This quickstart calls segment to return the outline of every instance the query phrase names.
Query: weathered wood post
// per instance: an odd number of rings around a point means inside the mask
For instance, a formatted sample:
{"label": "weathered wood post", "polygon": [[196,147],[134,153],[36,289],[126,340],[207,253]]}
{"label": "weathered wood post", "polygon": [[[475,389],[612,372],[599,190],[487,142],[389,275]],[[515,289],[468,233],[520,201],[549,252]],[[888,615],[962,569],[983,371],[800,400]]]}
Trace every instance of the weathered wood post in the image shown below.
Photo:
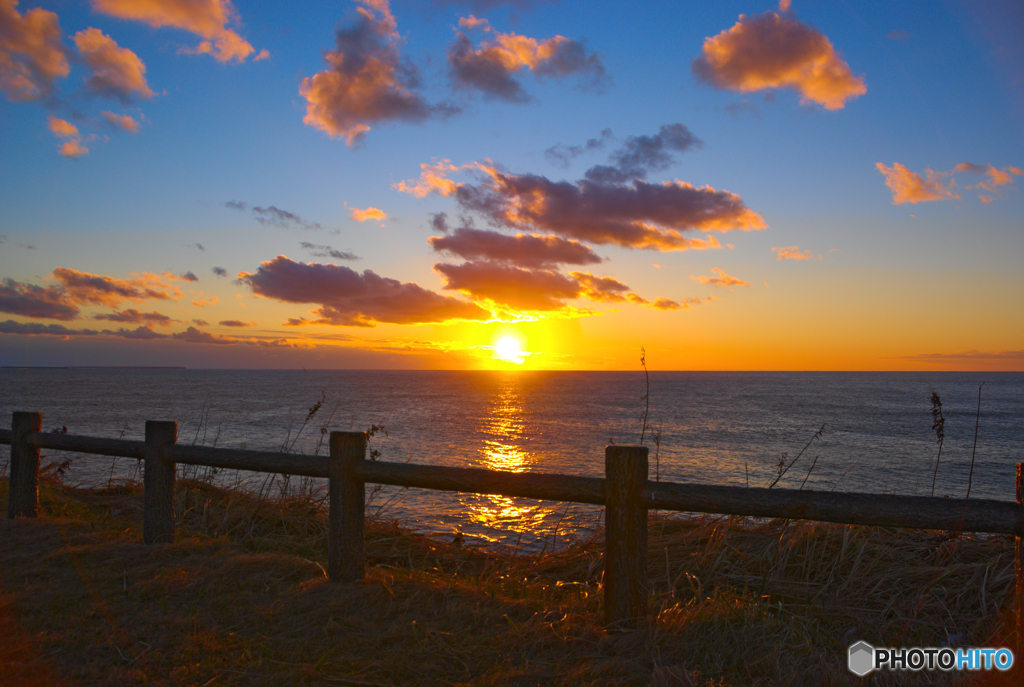
{"label": "weathered wood post", "polygon": [[329,495],[328,580],[336,582],[353,582],[363,579],[365,572],[364,528],[365,518],[365,482],[356,476],[352,469],[357,462],[365,459],[367,440],[365,432],[332,432],[330,436]]}
{"label": "weathered wood post", "polygon": [[176,464],[163,459],[161,455],[162,448],[167,445],[176,443],[177,422],[172,421],[146,421],[145,428],[144,471],[144,500],[143,539],[145,544],[173,543],[175,522],[174,511],[174,489],[176,470]]}
{"label": "weathered wood post", "polygon": [[[1017,650],[1017,656],[1024,657],[1024,540],[1019,533],[1015,538],[1016,608]],[[1019,507],[1024,507],[1024,463],[1018,463],[1016,469],[1016,501]]]}
{"label": "weathered wood post", "polygon": [[9,520],[19,517],[36,517],[38,498],[38,474],[40,459],[40,452],[38,447],[30,445],[27,441],[27,434],[41,432],[41,412],[14,412],[12,418],[11,456],[9,480],[8,513]]}
{"label": "weathered wood post", "polygon": [[605,624],[610,629],[623,629],[635,627],[646,617],[648,597],[648,574],[647,567],[648,539],[647,522],[648,510],[640,498],[648,476],[648,448],[641,446],[623,446],[611,445],[606,447],[606,528],[604,584]]}

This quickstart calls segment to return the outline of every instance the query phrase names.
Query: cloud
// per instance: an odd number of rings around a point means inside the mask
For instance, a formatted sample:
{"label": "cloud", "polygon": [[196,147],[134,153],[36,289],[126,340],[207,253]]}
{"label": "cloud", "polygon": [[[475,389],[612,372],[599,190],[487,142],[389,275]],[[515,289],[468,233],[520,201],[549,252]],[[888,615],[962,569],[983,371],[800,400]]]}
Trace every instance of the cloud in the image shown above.
{"label": "cloud", "polygon": [[318,304],[319,323],[338,325],[371,327],[378,323],[411,324],[442,322],[454,319],[480,320],[489,318],[490,314],[478,306],[426,290],[414,283],[404,283],[378,275],[367,269],[361,274],[345,266],[299,263],[280,255],[269,261],[263,262],[255,273],[240,273],[239,280],[249,285],[255,294],[284,302]]}
{"label": "cloud", "polygon": [[490,231],[467,228],[458,228],[449,236],[430,237],[428,241],[435,251],[456,255],[471,261],[485,260],[510,262],[520,267],[535,268],[549,268],[559,264],[585,265],[598,263],[603,260],[590,248],[576,241],[564,239],[556,236],[518,233],[513,237]]}
{"label": "cloud", "polygon": [[215,266],[210,270],[215,276],[220,277],[227,277],[228,273],[226,269],[221,267]]}
{"label": "cloud", "polygon": [[661,310],[676,310],[685,308],[689,306],[668,298],[659,298],[649,305],[651,308]]}
{"label": "cloud", "polygon": [[35,318],[68,321],[76,319],[80,312],[63,288],[55,286],[40,287],[36,285],[21,283],[5,277],[0,283],[0,312]]}
{"label": "cloud", "polygon": [[107,314],[98,314],[93,316],[93,319],[107,321],[130,324],[137,324],[167,326],[177,321],[168,316],[155,311],[147,313],[142,312],[136,309],[129,309],[122,311],[117,311]]}
{"label": "cloud", "polygon": [[525,269],[514,266],[488,262],[468,262],[461,265],[454,265],[441,263],[435,264],[434,269],[446,278],[445,290],[458,290],[479,299],[488,299],[496,303],[523,310],[544,311],[555,310],[565,307],[566,301],[579,297],[580,286],[577,280],[553,270]]}
{"label": "cloud", "polygon": [[[975,190],[980,189],[998,195],[998,187],[1014,183],[1013,176],[1024,175],[1024,170],[1011,166],[999,169],[990,164],[980,165],[965,162],[959,164],[954,168],[954,172],[964,172],[982,175],[988,177],[988,181],[982,181],[975,185],[965,187],[969,190]],[[983,202],[991,202],[993,197],[979,196]]]}
{"label": "cloud", "polygon": [[181,279],[185,281],[194,282],[199,281],[198,277],[191,271],[187,271],[184,275],[181,275]]}
{"label": "cloud", "polygon": [[70,301],[82,304],[86,303],[116,307],[124,301],[140,302],[148,300],[168,300],[180,298],[182,294],[174,287],[161,281],[160,277],[148,274],[130,279],[121,279],[82,272],[70,268],[56,267],[53,272],[53,276],[64,288]]}
{"label": "cloud", "polygon": [[229,24],[239,24],[239,15],[229,0],[90,0],[95,11],[122,19],[143,22],[154,28],[171,27],[188,31],[204,39],[195,47],[181,50],[188,54],[209,54],[221,62],[242,62],[256,50],[234,30],[227,28]]}
{"label": "cloud", "polygon": [[585,174],[586,179],[599,182],[624,182],[629,180],[646,178],[648,171],[664,170],[677,160],[672,152],[681,152],[702,146],[703,142],[691,133],[685,125],[678,123],[661,126],[658,134],[651,136],[629,136],[621,148],[612,153],[610,157],[611,165],[601,165],[590,168]]}
{"label": "cloud", "polygon": [[84,63],[92,71],[86,82],[86,88],[94,94],[118,99],[123,103],[128,103],[136,96],[149,99],[154,95],[145,78],[146,66],[133,51],[121,47],[111,38],[95,28],[88,28],[75,34],[73,39]]}
{"label": "cloud", "polygon": [[481,214],[497,225],[515,229],[538,230],[597,244],[665,251],[721,247],[716,239],[688,239],[680,232],[694,230],[706,231],[753,230],[765,228],[763,218],[746,207],[739,195],[707,186],[698,188],[681,181],[652,184],[637,179],[630,185],[587,180],[554,182],[540,175],[504,173],[494,168],[484,168],[487,175],[480,184],[458,184],[454,196],[464,210]]}
{"label": "cloud", "polygon": [[597,53],[588,53],[582,43],[559,35],[542,41],[513,33],[494,33],[494,40],[482,43],[480,48],[474,49],[472,42],[464,33],[458,32],[456,39],[448,51],[449,73],[454,85],[458,88],[481,90],[485,98],[497,99],[513,102],[524,102],[532,99],[512,75],[526,68],[541,77],[561,78],[572,75],[586,76],[584,86],[601,90],[607,81],[604,67]]}
{"label": "cloud", "polygon": [[935,353],[900,356],[899,359],[913,360],[921,362],[946,362],[950,363],[973,362],[1024,362],[1024,349],[1018,350],[990,351],[980,351],[973,349],[968,351],[949,353]]}
{"label": "cloud", "polygon": [[477,18],[472,14],[467,17],[460,18],[458,24],[460,28],[471,29],[480,28],[489,29],[489,23],[487,19],[483,18]]}
{"label": "cloud", "polygon": [[475,163],[459,166],[452,165],[448,159],[434,164],[421,163],[421,173],[418,181],[400,181],[391,186],[398,191],[409,194],[421,199],[432,193],[436,193],[444,197],[453,195],[457,187],[455,182],[447,178],[446,173],[480,167]]}
{"label": "cloud", "polygon": [[[137,133],[139,130],[139,123],[129,115],[120,115],[107,111],[102,111],[101,114],[108,122],[114,126],[122,129],[131,133]],[[194,244],[198,247],[202,250],[200,244]]]}
{"label": "cloud", "polygon": [[927,179],[923,179],[919,174],[912,172],[901,164],[897,162],[890,168],[879,162],[875,166],[886,178],[885,182],[892,192],[894,205],[908,203],[915,204],[919,202],[934,201],[960,197],[953,189],[955,185],[952,181],[943,183],[948,174],[934,172],[930,169],[926,170]]}
{"label": "cloud", "polygon": [[255,326],[257,324],[254,322],[246,322],[238,320],[222,320],[218,324],[225,327],[242,328]]}
{"label": "cloud", "polygon": [[188,247],[194,246],[198,249],[202,251],[205,251],[205,247],[201,243],[195,242],[197,243],[190,244],[190,246]]}
{"label": "cloud", "polygon": [[57,14],[38,8],[29,9],[24,15],[18,14],[16,0],[0,0],[0,88],[10,101],[26,101],[39,99],[51,95],[54,81],[67,76],[70,70],[65,49],[61,42],[62,35]]}
{"label": "cloud", "polygon": [[589,138],[584,145],[567,145],[559,143],[545,150],[544,154],[549,163],[566,169],[572,160],[585,153],[603,149],[612,138],[612,130],[608,128],[602,131],[599,138]]}
{"label": "cloud", "polygon": [[362,0],[368,7],[359,7],[356,22],[336,31],[336,49],[323,54],[329,68],[301,81],[299,92],[307,101],[304,123],[323,131],[333,138],[344,138],[351,146],[377,122],[392,120],[419,122],[434,116],[452,114],[456,109],[449,105],[431,105],[420,95],[411,90],[418,83],[414,68],[401,62],[398,47],[400,37],[387,0]]}
{"label": "cloud", "polygon": [[744,92],[778,88],[791,88],[799,93],[802,103],[815,102],[830,110],[842,109],[848,100],[864,94],[867,90],[863,77],[855,77],[825,36],[817,30],[802,23],[789,13],[767,12],[756,16],[740,15],[739,20],[732,28],[705,39],[701,54],[691,64],[692,71],[697,78],[715,87]]}
{"label": "cloud", "polygon": [[711,277],[703,276],[690,277],[702,284],[723,287],[739,286],[750,287],[749,283],[735,277],[728,275],[720,268],[712,268],[711,270],[716,276]]}
{"label": "cloud", "polygon": [[588,272],[572,272],[571,276],[576,280],[580,290],[580,296],[597,302],[621,302],[628,301],[639,304],[648,303],[645,299],[632,292],[628,286],[612,277],[598,277]]}
{"label": "cloud", "polygon": [[361,222],[372,219],[382,221],[386,220],[388,216],[384,211],[373,207],[368,207],[365,209],[352,208],[350,211],[352,218]]}
{"label": "cloud", "polygon": [[447,219],[447,214],[443,212],[436,213],[432,213],[430,222],[431,228],[435,231],[447,234],[449,230]]}
{"label": "cloud", "polygon": [[215,304],[219,301],[218,297],[214,296],[207,298],[197,298],[191,301],[191,304],[195,307],[204,307]]}
{"label": "cloud", "polygon": [[251,211],[256,221],[265,226],[272,226],[282,228],[323,229],[322,225],[317,222],[308,221],[296,214],[276,207],[272,205],[268,207],[251,206],[247,203],[232,200],[225,203],[225,207],[243,212]]}
{"label": "cloud", "polygon": [[0,323],[0,334],[42,335],[71,336],[79,336],[83,335],[90,336],[99,335],[98,331],[86,329],[75,330],[56,324],[45,325],[38,323],[19,323],[12,320],[8,320]]}
{"label": "cloud", "polygon": [[129,330],[122,328],[115,331],[103,330],[103,334],[116,336],[122,338],[133,340],[148,340],[169,338],[170,335],[157,333],[147,326],[140,326],[133,330]]}
{"label": "cloud", "polygon": [[800,261],[802,260],[821,259],[821,256],[816,256],[808,249],[801,252],[797,246],[791,246],[789,247],[772,247],[771,250],[776,253],[776,257],[777,261],[788,260]]}
{"label": "cloud", "polygon": [[81,136],[77,127],[66,121],[50,115],[48,120],[50,130],[56,136],[64,140],[59,150],[60,154],[66,157],[75,158],[88,153],[89,149],[81,145]]}
{"label": "cloud", "polygon": [[301,242],[302,248],[310,252],[313,257],[332,257],[339,260],[358,260],[362,258],[350,252],[335,250],[331,246],[314,244],[307,242]]}
{"label": "cloud", "polygon": [[190,326],[183,332],[171,334],[171,339],[180,340],[189,343],[195,343],[221,345],[226,345],[238,342],[232,338],[215,335],[197,329],[194,327]]}

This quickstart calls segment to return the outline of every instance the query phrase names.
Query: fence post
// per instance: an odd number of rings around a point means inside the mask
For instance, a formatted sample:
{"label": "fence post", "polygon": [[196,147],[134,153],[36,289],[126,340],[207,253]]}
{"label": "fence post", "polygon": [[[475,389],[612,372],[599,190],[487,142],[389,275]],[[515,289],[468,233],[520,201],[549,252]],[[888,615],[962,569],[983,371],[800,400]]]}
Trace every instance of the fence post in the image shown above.
{"label": "fence post", "polygon": [[648,597],[648,576],[647,565],[648,543],[647,519],[648,509],[642,502],[641,495],[648,477],[648,448],[641,446],[623,446],[611,445],[606,447],[606,528],[604,586],[605,624],[611,629],[635,628],[646,616]]}
{"label": "fence post", "polygon": [[363,579],[365,572],[364,528],[365,518],[365,482],[354,475],[352,469],[355,463],[365,459],[367,439],[364,432],[330,432],[329,495],[328,580],[336,582],[353,582]]}
{"label": "fence post", "polygon": [[172,421],[146,421],[145,428],[144,471],[144,497],[143,540],[145,544],[173,543],[175,522],[174,513],[174,489],[176,464],[165,460],[160,456],[163,446],[176,443],[177,422]]}
{"label": "fence post", "polygon": [[28,434],[41,431],[41,412],[14,412],[12,418],[12,435],[9,479],[8,514],[9,519],[20,517],[36,517],[38,498],[38,474],[40,459],[39,448],[29,445],[26,440]]}
{"label": "fence post", "polygon": [[[1024,658],[1024,541],[1019,533],[1015,538],[1016,612],[1017,646],[1017,656]],[[1018,463],[1016,469],[1016,501],[1019,507],[1024,508],[1024,463]]]}

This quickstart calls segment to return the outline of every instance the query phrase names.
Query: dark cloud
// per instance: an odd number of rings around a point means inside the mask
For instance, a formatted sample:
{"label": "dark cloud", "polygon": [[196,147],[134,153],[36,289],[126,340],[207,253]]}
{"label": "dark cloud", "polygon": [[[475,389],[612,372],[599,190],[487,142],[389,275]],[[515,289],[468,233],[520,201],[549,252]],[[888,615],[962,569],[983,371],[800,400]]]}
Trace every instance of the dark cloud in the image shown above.
{"label": "dark cloud", "polygon": [[198,277],[192,272],[188,271],[181,277],[184,281],[195,282],[199,281]]}
{"label": "dark cloud", "polygon": [[483,168],[487,175],[480,184],[460,184],[453,193],[463,210],[479,213],[497,225],[520,230],[538,230],[597,244],[613,244],[628,248],[671,250],[720,247],[716,239],[687,239],[681,232],[694,230],[723,232],[735,229],[751,230],[765,228],[763,219],[747,207],[738,195],[708,187],[698,188],[681,181],[653,184],[638,180],[629,185],[588,180],[554,182],[540,175],[506,173],[493,168]]}
{"label": "dark cloud", "polygon": [[512,33],[494,33],[494,40],[482,43],[480,48],[475,48],[465,33],[459,32],[455,41],[448,50],[449,74],[456,88],[475,89],[483,93],[484,97],[514,102],[525,102],[531,99],[513,75],[525,69],[532,71],[539,77],[563,78],[572,75],[584,76],[584,87],[600,90],[608,80],[601,58],[595,53],[588,53],[582,43],[560,36],[541,41]]}
{"label": "dark cloud", "polygon": [[447,214],[443,212],[436,213],[432,213],[430,223],[432,229],[437,232],[447,234],[449,230],[447,219]]}
{"label": "dark cloud", "polygon": [[209,326],[209,323],[204,320],[200,319],[193,319],[192,322],[197,326]]}
{"label": "dark cloud", "polygon": [[323,54],[329,68],[301,81],[299,92],[307,101],[304,123],[322,130],[332,137],[343,137],[351,145],[369,130],[371,124],[389,120],[419,122],[434,116],[446,116],[458,110],[449,104],[431,105],[419,94],[413,91],[418,81],[416,70],[401,59],[397,46],[400,40],[395,21],[386,3],[373,3],[371,8],[359,7],[357,19],[350,25],[336,31],[336,49]]}
{"label": "dark cloud", "polygon": [[99,335],[98,331],[86,329],[75,330],[56,324],[44,325],[40,323],[19,323],[12,320],[8,320],[0,323],[0,334],[45,335],[68,336],[90,336]]}
{"label": "dark cloud", "polygon": [[544,154],[549,163],[566,169],[573,159],[585,153],[603,149],[613,137],[611,128],[607,128],[602,131],[599,138],[588,139],[584,145],[573,145],[557,144],[545,150]]}
{"label": "dark cloud", "polygon": [[588,272],[572,272],[571,276],[576,280],[580,290],[580,295],[590,300],[601,302],[623,302],[628,301],[639,304],[648,303],[645,299],[632,292],[628,286],[612,277],[598,277]]}
{"label": "dark cloud", "polygon": [[518,234],[510,236],[490,231],[467,228],[458,228],[450,236],[432,237],[428,239],[435,251],[456,255],[471,261],[481,260],[502,261],[529,268],[549,268],[559,264],[586,265],[603,261],[592,249],[578,242],[557,237],[531,234]]}
{"label": "dark cloud", "polygon": [[247,203],[232,200],[225,203],[225,207],[243,212],[251,212],[257,222],[265,226],[270,226],[282,228],[323,229],[322,225],[317,222],[311,222],[294,213],[284,210],[272,205],[267,207],[252,206]]}
{"label": "dark cloud", "polygon": [[377,323],[411,324],[441,322],[453,319],[481,320],[490,318],[490,314],[478,306],[426,290],[414,283],[404,283],[380,276],[369,270],[360,273],[341,265],[297,263],[284,256],[278,256],[272,260],[263,262],[255,273],[243,273],[238,280],[249,285],[256,294],[283,302],[319,304],[317,323],[353,326],[373,326]]}
{"label": "dark cloud", "polygon": [[210,270],[215,276],[222,277],[227,277],[228,273],[225,268],[215,266]]}
{"label": "dark cloud", "polygon": [[171,339],[180,340],[189,343],[199,343],[204,344],[227,345],[237,342],[230,338],[215,335],[199,330],[194,327],[190,326],[183,332],[176,333],[171,335]]}
{"label": "dark cloud", "polygon": [[35,318],[68,321],[76,319],[79,315],[79,311],[64,289],[56,286],[42,287],[15,281],[5,277],[0,283],[0,312]]}
{"label": "dark cloud", "polygon": [[248,211],[249,207],[248,203],[237,201],[232,200],[225,203],[225,207],[239,211],[246,212]]}
{"label": "dark cloud", "polygon": [[255,322],[246,322],[238,320],[223,320],[218,323],[220,326],[238,328],[243,328],[248,327],[255,326]]}
{"label": "dark cloud", "polygon": [[202,251],[205,251],[205,247],[201,243],[195,242],[197,243],[191,244],[193,245],[198,249]]}
{"label": "dark cloud", "polygon": [[307,242],[301,242],[302,248],[310,252],[313,257],[331,257],[340,260],[352,261],[361,259],[360,257],[351,252],[335,250],[331,246],[314,244]]}
{"label": "dark cloud", "polygon": [[155,311],[147,313],[142,312],[136,309],[128,309],[123,311],[117,311],[107,314],[98,314],[93,316],[93,319],[114,322],[134,324],[142,324],[168,326],[172,323],[177,321],[165,315]]}
{"label": "dark cloud", "polygon": [[104,334],[116,336],[127,339],[136,340],[146,340],[170,338],[173,335],[161,334],[153,331],[150,327],[144,326],[140,326],[133,330],[129,330],[122,328],[115,331],[104,330]]}
{"label": "dark cloud", "polygon": [[725,105],[722,109],[733,118],[736,119],[745,114],[749,114],[757,119],[761,118],[759,109],[756,104],[745,98]]}
{"label": "dark cloud", "polygon": [[584,174],[586,178],[592,181],[621,183],[629,180],[646,178],[647,172],[666,169],[677,160],[673,152],[682,152],[703,145],[702,141],[692,134],[685,125],[678,123],[661,126],[657,135],[629,136],[623,146],[611,154],[610,159],[611,165],[601,165],[593,167]]}

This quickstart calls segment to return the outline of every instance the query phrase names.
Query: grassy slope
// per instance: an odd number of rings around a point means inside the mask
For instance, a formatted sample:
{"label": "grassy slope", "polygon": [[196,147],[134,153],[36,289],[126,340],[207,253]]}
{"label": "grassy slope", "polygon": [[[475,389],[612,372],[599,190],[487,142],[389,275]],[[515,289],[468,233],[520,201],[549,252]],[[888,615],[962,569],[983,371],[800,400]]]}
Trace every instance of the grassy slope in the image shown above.
{"label": "grassy slope", "polygon": [[[68,488],[47,480],[41,487],[41,518],[0,521],[0,685],[96,684],[215,685],[229,684],[474,685],[596,684],[771,685],[949,684],[954,676],[931,673],[877,674],[864,681],[845,670],[845,647],[861,638],[877,646],[935,646],[958,634],[960,643],[989,646],[1009,644],[1001,638],[1014,582],[1010,539],[951,538],[943,534],[776,522],[757,525],[722,519],[687,522],[651,520],[651,623],[641,631],[609,634],[600,626],[600,541],[537,558],[490,553],[404,532],[388,523],[371,523],[366,534],[370,568],[363,584],[331,585],[324,578],[326,528],[322,512],[312,500],[262,501],[199,483],[183,484],[178,494],[179,530],[176,544],[147,547],[141,544],[141,491],[137,485],[94,491]],[[0,482],[0,508],[6,513],[6,480]]]}

